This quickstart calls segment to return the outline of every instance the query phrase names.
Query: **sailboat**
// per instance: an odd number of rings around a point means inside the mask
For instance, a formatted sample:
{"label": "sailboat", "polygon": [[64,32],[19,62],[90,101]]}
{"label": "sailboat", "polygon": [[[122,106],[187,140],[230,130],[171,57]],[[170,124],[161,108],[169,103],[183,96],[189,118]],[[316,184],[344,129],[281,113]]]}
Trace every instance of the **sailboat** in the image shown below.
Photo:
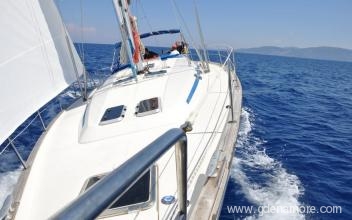
{"label": "sailboat", "polygon": [[[37,142],[28,160],[23,162],[25,167],[12,195],[7,198],[2,211],[4,219],[167,219],[215,219],[219,216],[228,180],[239,123],[243,90],[232,63],[233,49],[224,55],[224,50],[218,53],[223,62],[217,63],[209,62],[206,50],[198,50],[199,61],[191,60],[183,36],[170,53],[148,57],[142,46],[143,37],[161,34],[180,33],[177,29],[147,33],[141,36],[129,7],[129,1],[113,0],[121,34],[120,52],[118,58],[121,64],[112,66],[113,73],[103,84],[62,112],[53,120]],[[0,77],[2,84],[1,95],[10,90],[16,94],[9,97],[2,95],[2,102],[8,104],[1,109],[1,144],[30,115],[72,83],[85,77],[85,71],[53,1],[40,0],[22,1],[17,0],[0,2],[3,13],[8,13],[8,20],[0,19],[0,24],[8,35],[7,40],[1,39],[1,54]]]}

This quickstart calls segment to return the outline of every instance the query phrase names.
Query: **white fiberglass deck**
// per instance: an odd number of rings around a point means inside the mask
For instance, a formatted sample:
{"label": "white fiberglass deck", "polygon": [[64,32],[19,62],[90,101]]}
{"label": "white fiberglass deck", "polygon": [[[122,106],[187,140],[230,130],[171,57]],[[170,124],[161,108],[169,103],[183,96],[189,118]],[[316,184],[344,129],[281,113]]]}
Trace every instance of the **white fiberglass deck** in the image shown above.
{"label": "white fiberglass deck", "polygon": [[[184,56],[165,60],[148,61],[155,66],[149,70],[155,72],[166,69],[166,73],[145,75],[139,75],[137,84],[134,80],[123,83],[115,83],[118,77],[131,70],[127,69],[113,76],[99,89],[90,98],[87,110],[85,104],[76,107],[62,113],[52,125],[42,141],[30,171],[15,219],[47,219],[79,195],[87,179],[94,176],[112,171],[170,128],[179,127],[186,121],[190,121],[193,126],[193,130],[187,134],[188,140],[188,197],[191,207],[196,198],[193,194],[196,183],[202,184],[209,161],[216,148],[225,124],[228,113],[228,75],[220,66],[211,64],[211,73],[200,74],[200,79],[190,102],[186,102],[197,79],[197,68],[192,62],[191,66]],[[175,204],[171,205],[161,204],[160,199],[167,195],[176,195],[176,186],[175,163],[172,149],[157,162],[157,196],[154,205],[149,209],[141,211],[134,211],[129,214],[111,217],[115,219],[161,219],[170,218],[175,208]],[[160,96],[162,108],[161,112],[142,117],[136,117],[135,108],[139,101]],[[126,115],[121,121],[105,125],[98,125],[106,109],[118,105],[127,105]]]}

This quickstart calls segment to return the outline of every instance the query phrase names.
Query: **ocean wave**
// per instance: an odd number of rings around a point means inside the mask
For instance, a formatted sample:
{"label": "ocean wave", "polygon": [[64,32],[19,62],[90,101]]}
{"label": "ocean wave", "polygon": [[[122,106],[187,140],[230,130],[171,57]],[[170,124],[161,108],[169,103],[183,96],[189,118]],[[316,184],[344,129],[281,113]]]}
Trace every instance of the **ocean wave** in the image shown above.
{"label": "ocean wave", "polygon": [[[252,135],[252,131],[254,128],[254,115],[251,109],[243,107],[241,115],[241,122],[238,140],[236,147],[236,156],[234,159],[233,167],[231,176],[234,180],[241,188],[241,192],[249,202],[256,206],[265,206],[300,207],[299,197],[305,192],[300,181],[296,175],[290,173],[283,167],[281,162],[267,155],[265,150],[262,145],[266,142]],[[297,213],[278,212],[276,213],[261,213],[264,215],[255,214],[251,216],[247,216],[246,219],[258,219],[262,220],[269,219],[305,219],[304,215]]]}
{"label": "ocean wave", "polygon": [[80,93],[77,91],[71,90],[69,90],[67,91],[62,94],[61,93],[61,97],[68,97],[74,99],[78,98],[79,96],[80,98]]}
{"label": "ocean wave", "polygon": [[11,194],[18,179],[20,175],[21,171],[19,170],[14,170],[16,171],[12,171],[4,173],[0,173],[0,210],[3,205],[7,196]]}

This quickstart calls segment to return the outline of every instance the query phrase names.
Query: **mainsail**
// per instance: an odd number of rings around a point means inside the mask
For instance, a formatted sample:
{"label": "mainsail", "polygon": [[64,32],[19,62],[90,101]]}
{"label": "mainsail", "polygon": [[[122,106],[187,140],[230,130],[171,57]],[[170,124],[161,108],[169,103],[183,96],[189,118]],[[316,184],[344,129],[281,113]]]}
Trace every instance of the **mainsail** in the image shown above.
{"label": "mainsail", "polygon": [[0,25],[1,29],[0,38],[0,98],[1,102],[0,107],[0,144],[13,133],[16,128],[25,121],[28,117],[70,85],[83,73],[84,68],[75,49],[71,40],[68,35],[59,13],[53,1],[41,0],[2,0],[0,3]]}

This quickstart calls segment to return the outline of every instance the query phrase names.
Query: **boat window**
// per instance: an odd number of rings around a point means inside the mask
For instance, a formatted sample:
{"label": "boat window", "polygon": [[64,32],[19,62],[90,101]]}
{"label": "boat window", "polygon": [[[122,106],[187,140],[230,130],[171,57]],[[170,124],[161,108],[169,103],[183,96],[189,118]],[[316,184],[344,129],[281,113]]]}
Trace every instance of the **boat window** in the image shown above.
{"label": "boat window", "polygon": [[113,204],[110,208],[116,208],[124,206],[132,205],[133,204],[147,202],[149,199],[150,179],[150,173],[149,171],[141,177],[121,198]]}
{"label": "boat window", "polygon": [[106,110],[104,114],[101,119],[100,124],[101,125],[109,124],[115,122],[121,121],[124,118],[127,107],[123,105],[119,105],[119,106],[112,107],[107,109]]}
{"label": "boat window", "polygon": [[[112,204],[109,209],[105,210],[100,217],[104,217],[125,214],[132,210],[142,210],[150,208],[155,200],[156,196],[155,184],[156,172],[156,167],[153,167],[144,174],[123,196]],[[104,175],[100,175],[92,177],[86,181],[82,193],[86,191],[101,179],[107,175],[105,173]]]}
{"label": "boat window", "polygon": [[159,97],[155,97],[153,98],[147,99],[140,101],[136,108],[136,116],[138,116],[139,117],[148,115],[157,113],[161,111],[161,102]]}

